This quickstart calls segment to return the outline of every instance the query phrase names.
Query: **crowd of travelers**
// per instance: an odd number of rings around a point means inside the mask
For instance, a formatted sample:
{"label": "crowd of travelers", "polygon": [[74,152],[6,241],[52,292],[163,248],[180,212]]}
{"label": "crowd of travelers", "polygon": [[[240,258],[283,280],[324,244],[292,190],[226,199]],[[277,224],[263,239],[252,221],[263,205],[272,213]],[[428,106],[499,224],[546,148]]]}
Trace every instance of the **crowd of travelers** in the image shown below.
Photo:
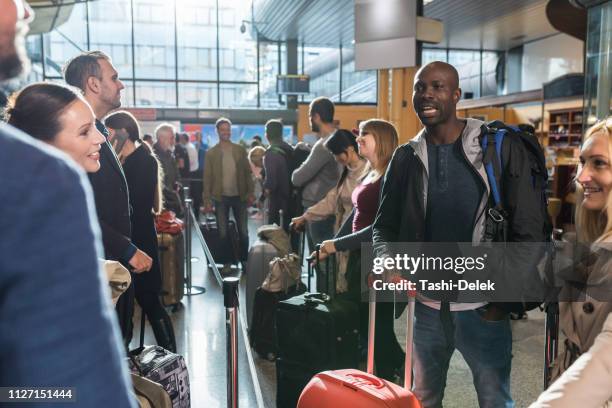
{"label": "crowd of travelers", "polygon": [[[399,146],[400,136],[392,122],[374,118],[360,122],[357,129],[337,129],[334,123],[335,106],[329,98],[318,97],[309,104],[310,127],[318,140],[312,145],[290,145],[283,137],[283,122],[272,118],[265,125],[265,140],[254,140],[249,150],[232,140],[232,122],[223,116],[215,122],[219,143],[209,147],[199,134],[182,133],[169,123],[158,125],[153,135],[143,135],[137,118],[121,108],[122,83],[110,58],[100,50],[78,54],[64,66],[64,83],[32,83],[11,95],[0,128],[0,183],[3,238],[0,242],[0,386],[66,384],[79,390],[78,403],[87,407],[136,406],[123,356],[133,333],[134,300],[138,302],[151,325],[158,344],[168,350],[177,351],[173,323],[160,300],[161,272],[154,217],[166,208],[184,218],[180,186],[190,185],[196,215],[214,213],[222,239],[227,233],[231,213],[238,231],[239,261],[245,263],[249,252],[248,209],[258,204],[265,210],[267,222],[281,225],[287,231],[304,231],[311,252],[320,243],[320,261],[335,253],[336,269],[317,268],[317,290],[328,290],[329,274],[336,271],[334,290],[359,304],[362,339],[368,339],[367,303],[362,302],[361,244],[372,242],[377,255],[387,254],[393,242],[481,242],[485,236],[492,192],[484,169],[487,157],[479,142],[487,128],[483,121],[457,117],[456,106],[461,97],[457,70],[449,64],[434,61],[417,71],[412,102],[423,129],[407,143]],[[576,240],[589,246],[594,256],[578,281],[564,282],[562,292],[577,300],[560,302],[560,323],[565,339],[552,371],[552,384],[531,407],[601,407],[612,397],[612,309],[610,299],[592,295],[589,288],[608,283],[612,275],[612,118],[591,126],[584,135],[577,175]],[[451,355],[457,349],[470,367],[480,407],[511,407],[512,332],[508,309],[499,304],[450,302],[419,298],[416,305],[413,390],[424,407],[442,407]],[[22,1],[0,0],[0,81],[16,76],[27,64],[20,39],[33,13]],[[549,239],[546,221],[531,217],[511,194],[526,196],[522,173],[506,172],[501,179],[508,216],[508,242],[541,242]],[[394,332],[394,304],[381,303],[377,309],[376,371],[378,376],[396,382],[405,357]],[[130,271],[132,283],[119,298],[114,317],[99,259],[115,260]],[[516,139],[502,145],[504,163],[527,159]],[[539,223],[533,232],[525,222]]]}

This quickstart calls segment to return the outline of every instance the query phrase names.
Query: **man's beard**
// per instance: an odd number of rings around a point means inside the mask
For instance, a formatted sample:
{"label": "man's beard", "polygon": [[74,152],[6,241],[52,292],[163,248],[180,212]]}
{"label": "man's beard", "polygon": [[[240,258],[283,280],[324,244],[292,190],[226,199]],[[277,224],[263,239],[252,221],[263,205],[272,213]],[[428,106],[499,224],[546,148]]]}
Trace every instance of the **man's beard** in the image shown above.
{"label": "man's beard", "polygon": [[9,44],[8,48],[0,47],[0,81],[4,81],[12,79],[20,75],[28,75],[30,68],[30,61],[27,55],[25,44],[25,33],[19,32],[22,31],[18,29],[14,42]]}

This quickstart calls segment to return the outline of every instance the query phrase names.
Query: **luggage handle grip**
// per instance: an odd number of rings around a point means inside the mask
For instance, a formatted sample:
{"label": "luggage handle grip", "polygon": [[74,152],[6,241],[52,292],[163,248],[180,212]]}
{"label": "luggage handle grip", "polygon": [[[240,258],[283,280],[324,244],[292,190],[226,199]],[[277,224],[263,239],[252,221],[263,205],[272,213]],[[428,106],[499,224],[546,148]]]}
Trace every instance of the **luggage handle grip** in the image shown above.
{"label": "luggage handle grip", "polygon": [[304,299],[307,305],[308,304],[321,304],[326,302],[330,300],[330,299],[329,295],[322,293],[308,293],[304,295]]}

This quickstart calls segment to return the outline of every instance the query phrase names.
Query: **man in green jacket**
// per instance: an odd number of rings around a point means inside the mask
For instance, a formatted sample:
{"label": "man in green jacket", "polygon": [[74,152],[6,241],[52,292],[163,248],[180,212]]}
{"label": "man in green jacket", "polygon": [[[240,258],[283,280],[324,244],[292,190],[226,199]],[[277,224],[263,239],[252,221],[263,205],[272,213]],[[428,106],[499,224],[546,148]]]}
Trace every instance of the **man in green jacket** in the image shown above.
{"label": "man in green jacket", "polygon": [[[236,258],[244,265],[247,259],[249,246],[247,209],[255,200],[253,192],[253,181],[246,150],[241,146],[231,141],[231,120],[222,117],[217,120],[215,125],[219,139],[219,143],[207,151],[205,158],[203,194],[202,195],[205,212],[209,213],[213,211],[213,203],[221,240],[227,238],[230,208],[236,222],[239,238],[239,251]],[[228,270],[230,265],[225,265],[224,270]]]}

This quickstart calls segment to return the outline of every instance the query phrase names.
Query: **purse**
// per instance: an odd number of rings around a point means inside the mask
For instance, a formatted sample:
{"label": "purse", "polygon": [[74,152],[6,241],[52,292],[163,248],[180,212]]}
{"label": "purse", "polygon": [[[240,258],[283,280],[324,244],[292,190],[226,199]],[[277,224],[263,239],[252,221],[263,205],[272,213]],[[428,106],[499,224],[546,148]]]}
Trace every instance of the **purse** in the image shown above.
{"label": "purse", "polygon": [[168,210],[164,210],[159,214],[155,218],[156,229],[158,233],[168,233],[174,235],[180,234],[184,229],[184,225],[182,220],[178,219],[173,211]]}
{"label": "purse", "polygon": [[101,260],[102,266],[105,272],[111,292],[111,297],[113,305],[115,306],[121,294],[126,291],[131,283],[131,277],[129,271],[120,263],[116,261],[106,260]]}
{"label": "purse", "polygon": [[300,283],[300,275],[301,271],[300,264],[300,257],[296,254],[292,253],[283,257],[275,257],[270,263],[270,268],[269,272],[261,286],[261,288],[269,292],[274,292],[274,293],[283,291],[286,293],[290,287]]}

